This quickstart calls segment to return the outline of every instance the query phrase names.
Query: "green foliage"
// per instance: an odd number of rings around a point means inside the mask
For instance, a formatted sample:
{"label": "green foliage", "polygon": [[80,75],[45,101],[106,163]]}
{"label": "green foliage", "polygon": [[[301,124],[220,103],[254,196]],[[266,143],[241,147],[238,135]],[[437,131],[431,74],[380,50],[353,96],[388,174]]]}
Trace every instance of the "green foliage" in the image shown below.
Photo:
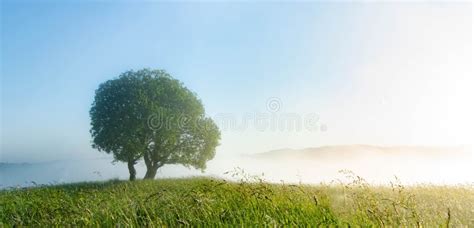
{"label": "green foliage", "polygon": [[94,102],[90,111],[91,121],[91,132],[93,139],[93,147],[112,154],[117,161],[132,162],[132,168],[136,161],[143,157],[147,166],[147,178],[153,178],[158,168],[166,164],[181,164],[204,170],[207,161],[213,158],[220,138],[220,132],[213,120],[205,116],[205,111],[201,102],[194,93],[189,90],[180,82],[161,70],[151,70],[146,69],[138,71],[129,71],[122,74],[116,79],[110,80],[100,85],[96,93]]}
{"label": "green foliage", "polygon": [[390,187],[369,186],[356,175],[351,183],[311,186],[307,185],[270,184],[263,181],[262,177],[246,175],[238,169],[230,173],[242,177],[239,182],[230,182],[225,180],[202,178],[147,180],[133,182],[115,181],[38,187],[25,189],[0,191],[0,226],[64,226],[68,225],[87,226],[192,226],[270,226],[379,227],[444,227],[448,224],[454,227],[465,227],[473,224],[474,212],[474,189],[470,186],[421,186],[405,187],[395,184]]}
{"label": "green foliage", "polygon": [[141,93],[142,82],[139,77],[135,77],[133,72],[128,72],[123,74],[117,79],[107,81],[101,84],[96,91],[95,99],[90,112],[92,129],[90,130],[93,138],[93,147],[102,151],[113,154],[116,160],[128,162],[130,160],[136,160],[143,156],[144,150],[144,142],[147,129],[148,131],[146,113],[143,113],[144,105]]}

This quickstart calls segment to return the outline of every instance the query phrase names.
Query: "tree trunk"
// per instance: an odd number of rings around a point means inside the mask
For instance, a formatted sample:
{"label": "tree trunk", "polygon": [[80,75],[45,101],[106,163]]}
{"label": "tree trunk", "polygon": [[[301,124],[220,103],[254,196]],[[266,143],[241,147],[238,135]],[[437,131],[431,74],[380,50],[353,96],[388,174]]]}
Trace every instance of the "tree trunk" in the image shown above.
{"label": "tree trunk", "polygon": [[145,173],[144,179],[154,179],[156,175],[157,171],[159,167],[160,166],[154,165],[156,166],[151,166],[147,167],[147,168],[146,175]]}
{"label": "tree trunk", "polygon": [[147,169],[146,173],[144,177],[144,179],[154,179],[156,175],[158,169],[164,165],[162,164],[154,163],[154,162],[149,165],[147,165]]}
{"label": "tree trunk", "polygon": [[156,175],[157,171],[160,167],[164,165],[163,163],[158,163],[157,161],[153,161],[150,157],[150,154],[146,153],[144,155],[144,159],[147,169],[144,179],[154,179]]}
{"label": "tree trunk", "polygon": [[128,167],[130,176],[129,179],[130,181],[134,181],[136,178],[136,171],[134,167],[135,163],[135,161],[129,161],[128,163]]}

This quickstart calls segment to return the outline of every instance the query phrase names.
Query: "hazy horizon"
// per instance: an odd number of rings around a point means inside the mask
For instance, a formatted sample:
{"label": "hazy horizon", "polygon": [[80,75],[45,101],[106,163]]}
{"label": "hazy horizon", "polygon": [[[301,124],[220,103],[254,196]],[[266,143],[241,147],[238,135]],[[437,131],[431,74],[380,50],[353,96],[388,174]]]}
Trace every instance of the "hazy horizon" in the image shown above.
{"label": "hazy horizon", "polygon": [[[348,170],[364,178],[369,183],[379,185],[388,185],[392,182],[397,181],[406,185],[428,184],[443,185],[472,185],[474,181],[474,168],[472,164],[472,148],[402,147],[385,147],[362,145],[348,145],[344,146],[328,146],[315,148],[297,149],[285,149],[255,154],[243,154],[224,157],[217,157],[208,162],[206,171],[202,172],[193,168],[189,169],[179,165],[167,165],[160,169],[157,178],[169,178],[199,176],[206,176],[236,180],[240,178],[225,173],[237,169],[241,169],[248,175],[254,175],[273,183],[294,183],[317,184],[324,183],[329,184],[348,180],[339,171]],[[56,184],[75,182],[117,179],[125,179],[129,176],[125,163],[119,162],[112,164],[112,156],[105,156],[101,158],[69,160],[58,160],[38,163],[16,164],[0,164],[0,188]],[[146,167],[142,160],[137,165],[138,176],[143,177]]]}

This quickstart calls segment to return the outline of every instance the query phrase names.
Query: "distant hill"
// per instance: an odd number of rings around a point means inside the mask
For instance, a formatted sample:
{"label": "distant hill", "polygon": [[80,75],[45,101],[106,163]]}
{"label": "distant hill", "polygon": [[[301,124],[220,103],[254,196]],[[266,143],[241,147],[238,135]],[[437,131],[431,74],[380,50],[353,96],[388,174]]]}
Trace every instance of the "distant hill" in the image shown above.
{"label": "distant hill", "polygon": [[0,162],[0,170],[4,169],[13,168],[24,167],[33,165],[30,163],[12,163]]}
{"label": "distant hill", "polygon": [[401,156],[429,158],[439,159],[444,158],[457,158],[471,155],[466,147],[439,147],[417,146],[385,146],[363,145],[340,145],[338,146],[325,146],[312,148],[298,149],[281,149],[249,155],[251,157],[261,159],[308,159],[329,160],[354,159],[363,157],[394,156],[400,157]]}

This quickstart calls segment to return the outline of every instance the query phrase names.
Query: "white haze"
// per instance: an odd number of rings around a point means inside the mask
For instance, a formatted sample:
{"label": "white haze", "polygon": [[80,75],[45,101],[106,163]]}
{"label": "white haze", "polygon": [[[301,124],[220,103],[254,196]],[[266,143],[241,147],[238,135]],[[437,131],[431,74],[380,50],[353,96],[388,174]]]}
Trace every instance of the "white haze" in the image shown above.
{"label": "white haze", "polygon": [[[208,163],[208,168],[203,172],[178,165],[168,165],[159,170],[156,178],[200,176],[209,176],[237,180],[242,176],[234,177],[225,173],[236,168],[242,169],[247,175],[254,175],[274,183],[304,183],[308,184],[329,183],[345,179],[339,170],[349,170],[366,179],[369,183],[378,184],[387,184],[395,180],[395,176],[400,179],[403,184],[418,184],[422,183],[441,184],[474,184],[474,169],[472,165],[474,158],[466,148],[461,154],[452,154],[448,151],[440,155],[429,156],[406,153],[397,154],[375,154],[369,151],[362,152],[355,149],[353,156],[325,156],[311,159],[298,156],[300,151],[296,150],[283,156],[271,152],[264,156],[246,155],[239,155],[231,157],[218,157]],[[110,158],[67,161],[58,161],[28,164],[0,165],[0,188],[19,187],[38,185],[114,179],[128,179],[128,170],[124,163],[111,164]],[[144,175],[146,169],[143,163],[139,163],[137,166],[138,176]]]}

